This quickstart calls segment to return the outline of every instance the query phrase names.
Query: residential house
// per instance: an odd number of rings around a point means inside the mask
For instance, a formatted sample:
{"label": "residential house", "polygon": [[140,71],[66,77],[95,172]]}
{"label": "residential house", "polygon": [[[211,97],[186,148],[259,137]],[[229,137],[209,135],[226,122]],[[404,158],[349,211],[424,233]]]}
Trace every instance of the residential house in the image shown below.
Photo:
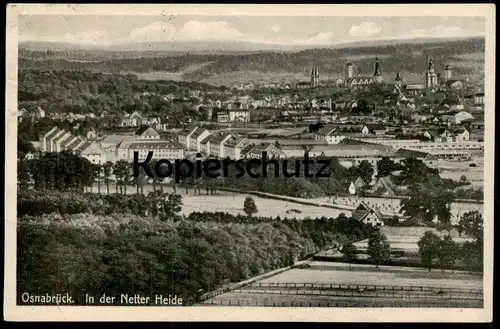
{"label": "residential house", "polygon": [[59,152],[63,151],[61,143],[68,139],[70,139],[74,137],[70,132],[66,131],[63,131],[65,132],[59,135],[60,136],[54,137],[51,141],[51,152]]}
{"label": "residential house", "polygon": [[59,131],[58,126],[54,127],[49,131],[43,135],[40,139],[40,150],[43,152],[48,152],[48,141],[55,133]]}
{"label": "residential house", "polygon": [[224,152],[224,146],[225,142],[232,138],[234,136],[230,134],[220,133],[215,135],[214,135],[210,145],[210,149],[208,154],[209,154],[215,157],[221,158],[225,158],[226,156]]}
{"label": "residential house", "polygon": [[45,116],[45,112],[41,107],[37,107],[36,111],[35,112],[35,117],[38,119],[44,118]]}
{"label": "residential house", "polygon": [[272,143],[262,143],[256,145],[248,152],[247,157],[248,158],[258,159],[262,159],[264,154],[265,152],[266,154],[268,159],[274,158],[273,159],[285,158],[286,156],[284,152],[274,144]]}
{"label": "residential house", "polygon": [[220,110],[216,112],[216,116],[218,124],[219,123],[226,123],[230,122],[230,118],[229,111],[224,110]]}
{"label": "residential house", "polygon": [[436,131],[432,130],[425,130],[422,135],[425,137],[430,141],[435,142],[441,142],[443,141],[443,137]]}
{"label": "residential house", "polygon": [[33,154],[34,153],[29,152],[27,153],[26,153],[23,159],[26,160],[32,160],[37,157]]}
{"label": "residential house", "polygon": [[188,144],[187,146],[188,150],[195,150],[200,153],[201,145],[201,141],[211,134],[207,129],[200,127],[198,127],[189,135],[188,140]]}
{"label": "residential house", "polygon": [[106,163],[106,153],[101,149],[100,149],[96,143],[88,142],[86,142],[86,143],[82,145],[75,150],[75,154],[87,159],[92,163],[95,164],[102,164]]}
{"label": "residential house", "polygon": [[455,134],[455,141],[459,142],[462,141],[469,141],[470,139],[470,132],[465,128],[460,128]]}
{"label": "residential house", "polygon": [[232,122],[249,122],[250,120],[250,113],[248,109],[243,109],[239,108],[241,109],[231,109],[228,111],[229,117],[229,121]]}
{"label": "residential house", "polygon": [[215,137],[212,135],[207,135],[200,143],[200,148],[199,152],[206,155],[209,155],[211,151],[212,146],[215,141]]}
{"label": "residential house", "polygon": [[362,178],[358,176],[356,180],[352,180],[350,183],[348,190],[351,195],[355,195],[359,190],[363,188],[366,184]]}
{"label": "residential house", "polygon": [[135,127],[139,126],[144,123],[142,122],[146,122],[148,121],[147,117],[143,116],[139,112],[135,111],[133,113],[126,115],[125,116],[121,121],[121,126],[124,127]]}
{"label": "residential house", "polygon": [[247,138],[241,137],[231,136],[231,137],[227,139],[224,143],[220,143],[223,145],[223,156],[221,157],[237,160],[243,158],[242,151],[245,147],[246,146],[250,144],[250,142]]}
{"label": "residential house", "polygon": [[89,140],[93,140],[97,139],[97,133],[95,129],[91,127],[86,131],[86,135],[85,133],[87,139]]}
{"label": "residential house", "polygon": [[160,134],[152,128],[148,126],[142,126],[137,130],[135,131],[134,135],[135,139],[142,140],[159,140],[160,138]]}
{"label": "residential house", "polygon": [[378,209],[369,207],[364,201],[352,212],[352,218],[360,222],[362,222],[366,225],[379,226],[384,226],[384,217]]}
{"label": "residential house", "polygon": [[380,196],[391,197],[396,195],[397,185],[392,181],[391,176],[386,176],[382,177],[379,177],[369,190],[369,193],[374,193],[379,195]]}
{"label": "residential house", "polygon": [[476,93],[474,96],[474,105],[479,106],[484,106],[484,93]]}
{"label": "residential house", "polygon": [[380,135],[385,135],[386,129],[383,125],[379,124],[367,124],[362,128],[361,133],[367,135],[365,134]]}
{"label": "residential house", "polygon": [[182,146],[187,149],[190,149],[190,138],[189,140],[190,135],[198,128],[192,128],[190,129],[185,129],[181,131],[177,134],[178,138],[178,143]]}
{"label": "residential house", "polygon": [[347,137],[346,136],[340,129],[340,128],[335,125],[334,125],[329,124],[324,127],[319,129],[315,136],[315,140],[324,140],[329,144],[338,144],[343,140]]}

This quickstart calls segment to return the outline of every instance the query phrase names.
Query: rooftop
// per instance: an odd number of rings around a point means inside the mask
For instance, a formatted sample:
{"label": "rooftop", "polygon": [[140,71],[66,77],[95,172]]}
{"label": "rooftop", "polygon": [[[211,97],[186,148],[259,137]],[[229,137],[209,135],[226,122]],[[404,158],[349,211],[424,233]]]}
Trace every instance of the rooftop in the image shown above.
{"label": "rooftop", "polygon": [[148,126],[141,126],[137,131],[136,129],[135,135],[141,135],[150,129],[155,133],[158,134],[154,129]]}
{"label": "rooftop", "polygon": [[130,149],[181,149],[182,147],[172,142],[166,142],[164,141],[159,143],[141,142],[137,142],[129,144],[128,147]]}

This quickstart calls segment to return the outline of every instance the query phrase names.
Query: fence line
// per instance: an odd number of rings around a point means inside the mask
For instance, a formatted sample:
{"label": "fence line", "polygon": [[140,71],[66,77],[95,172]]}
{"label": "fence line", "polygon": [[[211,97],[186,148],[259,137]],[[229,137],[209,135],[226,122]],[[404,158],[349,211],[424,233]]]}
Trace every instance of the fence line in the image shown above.
{"label": "fence line", "polygon": [[358,290],[362,289],[366,291],[375,291],[379,290],[386,291],[428,291],[437,291],[453,293],[483,294],[483,289],[449,288],[440,287],[418,286],[398,286],[376,285],[343,284],[334,284],[312,283],[287,283],[265,282],[254,282],[249,285],[249,287],[287,288],[310,288],[322,290],[332,289],[343,290]]}
{"label": "fence line", "polygon": [[[221,299],[219,300],[212,300],[203,304],[209,306],[211,305],[216,306],[237,306],[260,307],[354,307],[358,308],[362,307],[385,308],[393,308],[397,307],[412,308],[429,308],[434,307],[430,304],[424,304],[416,303],[413,301],[404,303],[400,302],[369,303],[355,302],[317,302],[307,301],[309,302],[301,301],[282,301],[278,302],[274,301],[257,300],[249,301],[251,300],[234,301],[230,299]],[[472,306],[470,302],[459,305],[460,308],[473,308],[482,307],[482,303],[478,303]],[[439,304],[439,308],[457,308],[457,305],[450,305],[446,304]]]}
{"label": "fence line", "polygon": [[383,298],[397,298],[401,299],[405,298],[416,299],[435,299],[458,300],[483,300],[482,297],[458,295],[441,295],[426,293],[421,294],[414,292],[413,294],[406,291],[393,291],[360,293],[354,290],[348,291],[341,291],[335,290],[331,291],[313,290],[270,290],[248,289],[237,289],[233,291],[237,293],[262,294],[285,295],[309,295],[339,297],[360,297]]}
{"label": "fence line", "polygon": [[201,302],[202,302],[215,297],[224,293],[230,292],[245,286],[253,283],[259,280],[262,280],[274,276],[283,272],[308,263],[312,260],[308,260],[300,261],[291,266],[289,266],[256,276],[247,280],[237,283],[233,284],[229,286],[218,289],[214,291],[208,292],[199,297]]}

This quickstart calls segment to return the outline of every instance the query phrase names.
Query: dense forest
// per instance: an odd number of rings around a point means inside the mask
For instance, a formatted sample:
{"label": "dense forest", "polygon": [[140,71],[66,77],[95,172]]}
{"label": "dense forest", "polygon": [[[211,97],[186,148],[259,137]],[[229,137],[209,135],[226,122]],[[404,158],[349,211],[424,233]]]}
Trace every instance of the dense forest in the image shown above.
{"label": "dense forest", "polygon": [[[432,57],[437,64],[442,66],[438,71],[444,69],[444,64],[453,63],[455,76],[472,75],[478,73],[475,63],[483,65],[484,59],[484,38],[474,38],[473,39],[449,41],[440,41],[425,43],[407,43],[332,49],[313,49],[294,52],[267,52],[244,54],[201,55],[197,54],[184,54],[176,56],[162,56],[157,53],[146,53],[138,59],[135,53],[126,58],[112,57],[89,60],[97,56],[84,57],[80,56],[80,60],[73,59],[69,60],[63,56],[59,56],[54,52],[35,51],[23,49],[20,53],[19,69],[73,70],[80,71],[84,70],[117,73],[163,71],[183,73],[182,79],[192,81],[217,81],[216,77],[233,72],[289,73],[296,74],[300,73],[308,76],[311,65],[316,65],[323,76],[343,76],[345,62],[349,60],[355,61],[356,70],[363,74],[372,73],[375,56],[380,56],[380,62],[384,72],[393,74],[395,69],[400,69],[404,71],[421,73],[426,70],[428,58]],[[463,58],[464,55],[471,55],[471,58]],[[193,66],[200,66],[193,69],[186,69]]]}
{"label": "dense forest", "polygon": [[[168,117],[172,120],[182,120],[189,117],[196,117],[200,115],[188,104],[196,104],[202,101],[198,99],[191,99],[190,91],[194,90],[213,91],[222,90],[206,84],[190,82],[157,81],[151,82],[138,80],[135,75],[115,75],[99,73],[93,73],[89,71],[53,71],[45,70],[20,70],[19,75],[18,99],[19,107],[29,110],[40,106],[48,113],[67,113],[84,114],[93,113],[97,116],[104,114],[131,113],[137,110],[145,114],[152,114],[160,116],[164,119]],[[167,95],[174,95],[178,98],[187,100],[182,102],[163,99]],[[142,92],[157,93],[156,95],[141,98]]]}
{"label": "dense forest", "polygon": [[114,295],[124,293],[149,295],[158,294],[176,294],[188,303],[193,301],[198,290],[211,291],[226,283],[240,281],[271,270],[287,266],[324,248],[364,238],[371,230],[357,221],[341,215],[336,219],[293,220],[239,216],[232,216],[227,214],[193,213],[182,221],[173,214],[157,217],[145,215],[137,208],[144,204],[144,197],[137,195],[98,196],[90,194],[53,192],[19,191],[18,206],[18,291],[32,294],[63,291],[71,294],[78,304],[83,304],[84,293],[99,295],[103,293]]}

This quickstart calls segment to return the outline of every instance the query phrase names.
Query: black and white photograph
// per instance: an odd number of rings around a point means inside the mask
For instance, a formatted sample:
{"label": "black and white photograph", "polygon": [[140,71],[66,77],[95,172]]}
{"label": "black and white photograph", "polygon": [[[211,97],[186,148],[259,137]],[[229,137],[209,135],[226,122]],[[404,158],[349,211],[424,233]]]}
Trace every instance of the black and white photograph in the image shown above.
{"label": "black and white photograph", "polygon": [[16,321],[90,319],[206,320],[361,321],[492,321],[495,42],[495,7],[491,5],[144,5],[88,5],[9,5],[7,12],[6,141],[6,252],[4,297],[7,318]]}

